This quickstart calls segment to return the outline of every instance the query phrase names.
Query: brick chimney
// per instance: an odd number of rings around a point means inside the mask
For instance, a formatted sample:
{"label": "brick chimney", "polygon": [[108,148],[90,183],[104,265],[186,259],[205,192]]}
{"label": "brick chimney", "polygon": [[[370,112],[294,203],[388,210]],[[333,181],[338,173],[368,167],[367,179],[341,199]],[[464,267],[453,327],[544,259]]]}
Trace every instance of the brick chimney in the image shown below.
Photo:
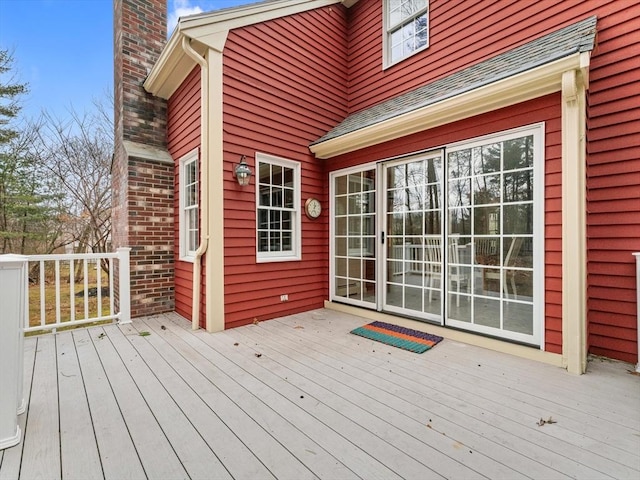
{"label": "brick chimney", "polygon": [[146,92],[142,85],[166,43],[167,25],[167,0],[114,0],[114,52],[115,151],[112,168],[112,240],[114,247],[131,247],[131,313],[134,318],[174,310],[174,235],[173,212],[174,164],[166,148],[167,102]]}

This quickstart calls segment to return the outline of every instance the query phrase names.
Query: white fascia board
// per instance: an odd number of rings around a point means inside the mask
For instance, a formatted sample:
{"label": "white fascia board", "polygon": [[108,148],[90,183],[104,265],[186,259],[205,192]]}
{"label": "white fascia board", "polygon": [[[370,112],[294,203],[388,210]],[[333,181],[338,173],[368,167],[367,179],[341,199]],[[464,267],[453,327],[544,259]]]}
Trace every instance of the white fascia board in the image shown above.
{"label": "white fascia board", "polygon": [[[282,0],[253,4],[185,17],[180,23],[182,30],[186,31],[203,29],[210,32],[229,30],[311,10],[340,3],[340,0]],[[191,37],[198,39],[198,34],[190,34]]]}
{"label": "white fascia board", "polygon": [[[146,91],[161,98],[168,99],[181,84],[195,66],[196,62],[188,55],[184,51],[181,45],[182,39],[185,35],[181,33],[178,26],[174,31],[158,60],[150,72],[143,85]],[[208,48],[203,45],[192,42],[191,45],[199,54],[204,55]]]}
{"label": "white fascia board", "polygon": [[581,69],[586,83],[589,56],[577,53],[501,80],[400,115],[395,117],[311,146],[310,150],[318,158],[325,159],[396,139],[415,133],[495,110],[560,91],[562,83],[562,75],[565,71]]}
{"label": "white fascia board", "polygon": [[[230,30],[295,14],[314,9],[341,3],[340,0],[282,0],[278,1],[267,2],[227,9],[186,17],[179,21],[160,57],[149,74],[143,85],[146,91],[162,98],[168,99],[196,65],[195,61],[186,55],[181,46],[182,37],[186,37],[192,40],[191,45],[195,50],[202,54],[209,48],[219,52],[223,50],[227,35]],[[356,2],[344,2],[351,5]]]}

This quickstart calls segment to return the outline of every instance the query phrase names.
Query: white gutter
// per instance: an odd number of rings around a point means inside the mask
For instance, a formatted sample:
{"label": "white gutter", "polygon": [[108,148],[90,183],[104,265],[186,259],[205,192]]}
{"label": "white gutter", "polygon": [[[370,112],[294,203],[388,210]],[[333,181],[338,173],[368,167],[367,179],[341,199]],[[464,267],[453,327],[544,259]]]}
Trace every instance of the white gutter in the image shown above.
{"label": "white gutter", "polygon": [[206,108],[208,104],[208,64],[205,58],[198,54],[190,45],[190,40],[186,37],[182,37],[181,46],[185,53],[200,65],[201,69],[201,136],[200,159],[200,220],[201,224],[200,233],[200,245],[195,253],[192,281],[192,329],[196,331],[199,327],[201,290],[201,258],[207,252],[209,237],[209,229],[208,212],[209,198],[208,135],[208,117]]}

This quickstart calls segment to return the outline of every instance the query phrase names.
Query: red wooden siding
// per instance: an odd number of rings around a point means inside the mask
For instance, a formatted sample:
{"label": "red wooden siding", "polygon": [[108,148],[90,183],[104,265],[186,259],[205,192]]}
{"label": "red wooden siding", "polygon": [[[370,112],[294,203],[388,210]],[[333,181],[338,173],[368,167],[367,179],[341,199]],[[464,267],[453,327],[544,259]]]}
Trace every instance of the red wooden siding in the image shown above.
{"label": "red wooden siding", "polygon": [[[325,164],[311,155],[307,146],[346,116],[346,65],[347,59],[346,12],[342,6],[336,5],[231,31],[224,50],[224,131],[225,325],[230,327],[321,307],[328,296],[328,205]],[[231,174],[234,166],[244,154],[255,173],[255,152],[278,156],[301,163],[302,184],[301,205],[309,196],[320,198],[325,210],[321,218],[313,221],[305,217],[301,206],[302,236],[302,261],[256,263],[256,229],[255,176],[248,187],[240,188]],[[289,302],[279,301],[282,294],[288,294]]]}
{"label": "red wooden siding", "polygon": [[562,337],[562,266],[561,243],[561,138],[560,133],[561,123],[560,94],[553,94],[517,105],[415,134],[381,145],[371,147],[326,161],[330,171],[441,146],[467,139],[535,123],[545,122],[545,294],[545,350],[556,353],[561,353]]}
{"label": "red wooden siding", "polygon": [[[545,121],[545,285],[546,351],[562,352],[562,251],[560,94],[555,94],[325,161],[314,159],[307,146],[350,114],[408,91],[594,14],[598,16],[597,46],[592,55],[588,98],[587,165],[587,245],[589,352],[633,362],[637,361],[634,262],[630,252],[640,250],[640,56],[640,4],[616,0],[578,0],[526,2],[519,0],[476,2],[465,0],[430,0],[430,48],[386,69],[382,69],[382,1],[360,0],[347,11],[339,4],[230,31],[224,52],[224,130],[225,326],[230,327],[319,307],[328,296],[328,172],[346,166],[369,162],[537,122]],[[231,174],[234,166],[244,154],[255,173],[256,151],[301,162],[302,261],[256,264],[255,176],[249,187],[240,188]],[[169,101],[168,144],[175,161],[200,143],[199,68],[195,68]],[[176,251],[176,311],[190,316],[192,264],[180,262]],[[303,215],[302,204],[310,195],[320,198],[325,209],[321,218],[312,222]],[[281,303],[280,294],[289,294],[289,303]],[[177,221],[179,198],[175,197],[175,212]],[[176,188],[179,180],[176,162]]]}
{"label": "red wooden siding", "polygon": [[[175,311],[190,320],[192,312],[192,281],[193,263],[179,261],[180,244],[179,235],[179,162],[180,158],[200,145],[201,130],[200,116],[201,112],[200,95],[200,67],[197,65],[168,101],[168,115],[167,138],[168,150],[175,162],[174,198],[175,252]],[[204,304],[202,310],[201,324],[203,324],[204,314]]]}
{"label": "red wooden siding", "polygon": [[[473,2],[462,0],[430,0],[430,46],[424,51],[386,69],[382,69],[382,1],[361,0],[351,8],[349,82],[349,113],[363,109],[437,79],[589,16],[598,15],[597,45],[591,60],[588,108],[587,185],[588,315],[590,352],[631,362],[638,361],[636,335],[635,269],[631,251],[640,251],[640,105],[640,6],[638,2],[587,0],[524,2],[517,0],[505,0],[498,2]],[[547,197],[546,201],[547,323],[546,340],[550,351],[561,351],[561,301],[560,284],[561,237],[560,162],[551,161],[550,148],[560,157],[560,127],[555,134],[547,131]],[[389,147],[380,146],[365,150],[370,155],[386,157]]]}
{"label": "red wooden siding", "polygon": [[598,20],[598,46],[591,62],[588,119],[587,200],[588,296],[589,352],[636,363],[637,359],[635,263],[631,253],[640,250],[640,59],[640,5],[636,2],[619,2],[618,10]]}
{"label": "red wooden siding", "polygon": [[430,17],[429,48],[384,70],[382,66],[382,2],[378,0],[360,0],[351,8],[349,86],[350,113],[363,109],[474,64],[594,14],[601,16],[627,9],[628,3],[623,1],[579,0],[524,2],[520,0],[509,0],[477,2],[466,0],[430,0]]}

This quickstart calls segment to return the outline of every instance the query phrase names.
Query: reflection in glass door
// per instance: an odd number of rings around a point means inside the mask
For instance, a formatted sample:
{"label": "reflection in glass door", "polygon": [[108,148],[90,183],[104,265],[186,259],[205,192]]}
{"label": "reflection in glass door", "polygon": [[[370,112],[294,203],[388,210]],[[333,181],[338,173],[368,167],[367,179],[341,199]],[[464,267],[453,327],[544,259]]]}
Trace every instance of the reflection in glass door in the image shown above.
{"label": "reflection in glass door", "polygon": [[530,343],[538,342],[539,324],[534,321],[534,237],[536,233],[534,215],[534,135],[513,134],[498,141],[480,143],[448,150],[447,155],[448,181],[448,259],[447,266],[449,285],[447,324],[471,330]]}
{"label": "reflection in glass door", "polygon": [[[544,231],[543,194],[542,129],[537,127],[508,132],[498,137],[478,139],[437,151],[389,161],[373,166],[337,172],[331,176],[332,221],[331,228],[331,299],[449,325],[458,328],[532,344],[539,344],[544,319],[543,236]],[[534,264],[534,258],[542,259]]]}
{"label": "reflection in glass door", "polygon": [[367,170],[333,177],[332,188],[334,205],[333,226],[333,259],[332,298],[348,303],[376,308],[376,290],[376,173],[375,169]]}
{"label": "reflection in glass door", "polygon": [[417,317],[442,321],[442,263],[443,251],[441,242],[442,234],[442,202],[441,193],[442,171],[442,155],[438,154],[426,156],[386,164],[384,168],[385,192],[386,239],[385,246],[386,260],[384,296],[384,309]]}

